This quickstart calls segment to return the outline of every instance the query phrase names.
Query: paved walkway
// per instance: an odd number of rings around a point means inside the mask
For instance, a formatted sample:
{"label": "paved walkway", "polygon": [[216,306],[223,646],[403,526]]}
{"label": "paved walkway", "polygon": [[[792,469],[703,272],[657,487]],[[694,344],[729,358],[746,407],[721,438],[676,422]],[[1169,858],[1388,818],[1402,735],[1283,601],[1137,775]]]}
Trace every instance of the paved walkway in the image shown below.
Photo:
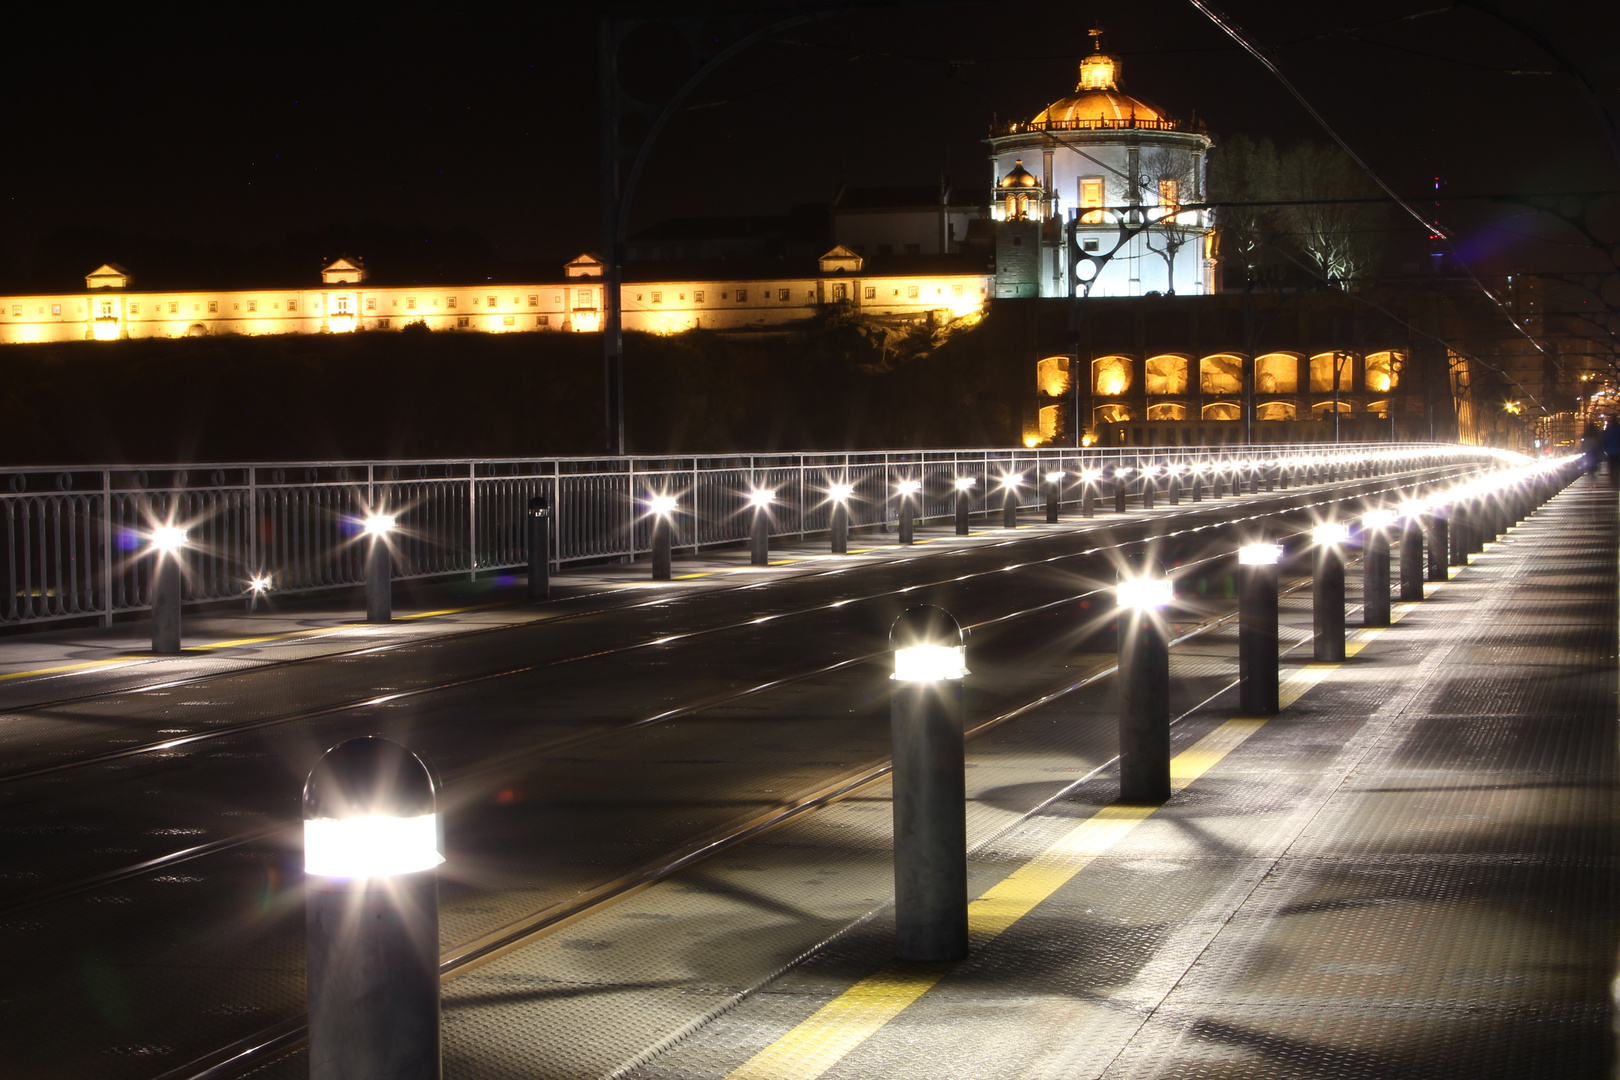
{"label": "paved walkway", "polygon": [[[445,983],[446,1077],[827,1078],[1447,1077],[1606,1076],[1611,1065],[1609,981],[1616,957],[1616,515],[1613,489],[1582,479],[1418,603],[1397,604],[1391,629],[1355,631],[1346,663],[1309,664],[1297,647],[1285,659],[1284,710],[1274,718],[1236,717],[1232,690],[1183,715],[1174,731],[1176,794],[1163,808],[1116,805],[1111,762],[1076,750],[1075,730],[1112,723],[1113,695],[1100,689],[1069,695],[969,744],[973,955],[957,965],[908,965],[891,961],[888,788],[883,781]],[[1172,674],[1232,661],[1234,638],[1213,635],[1174,655]],[[1284,603],[1285,646],[1306,640],[1308,601]],[[265,1075],[298,1075],[297,1056],[267,1068]]]}

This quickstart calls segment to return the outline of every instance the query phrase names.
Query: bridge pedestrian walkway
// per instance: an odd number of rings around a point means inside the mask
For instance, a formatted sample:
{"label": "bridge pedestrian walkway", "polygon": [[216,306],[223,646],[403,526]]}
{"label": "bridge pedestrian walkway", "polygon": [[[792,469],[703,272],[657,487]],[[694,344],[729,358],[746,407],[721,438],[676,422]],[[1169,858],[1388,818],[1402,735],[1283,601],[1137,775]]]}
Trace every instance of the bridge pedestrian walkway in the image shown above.
{"label": "bridge pedestrian walkway", "polygon": [[[1284,602],[1284,709],[1274,717],[1238,717],[1232,688],[1185,713],[1174,726],[1175,794],[1164,807],[1118,805],[1111,761],[1075,751],[1075,729],[1112,722],[1113,694],[1098,688],[1057,699],[969,744],[972,955],[956,965],[893,962],[888,787],[880,781],[445,983],[445,1074],[451,1078],[623,1076],[643,1080],[863,1079],[1607,1076],[1612,1042],[1610,985],[1620,934],[1616,873],[1616,503],[1606,481],[1579,480],[1417,602],[1396,604],[1391,628],[1353,631],[1345,663],[1308,662],[1309,600]],[[1172,673],[1231,659],[1233,638],[1210,635],[1194,650],[1174,650]],[[264,1075],[297,1075],[291,1058]]]}

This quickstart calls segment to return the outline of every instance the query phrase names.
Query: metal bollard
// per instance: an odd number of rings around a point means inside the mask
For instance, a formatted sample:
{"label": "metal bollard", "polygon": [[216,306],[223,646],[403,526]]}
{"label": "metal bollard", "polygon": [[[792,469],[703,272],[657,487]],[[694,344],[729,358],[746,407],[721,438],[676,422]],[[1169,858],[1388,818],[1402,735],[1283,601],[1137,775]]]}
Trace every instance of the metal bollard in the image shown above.
{"label": "metal bollard", "polygon": [[1114,509],[1116,514],[1125,514],[1127,510],[1128,487],[1129,483],[1128,474],[1116,471],[1113,478]]}
{"label": "metal bollard", "polygon": [[1279,630],[1278,597],[1282,548],[1280,544],[1261,542],[1246,545],[1239,549],[1239,668],[1240,710],[1246,715],[1270,715],[1279,711]]}
{"label": "metal bollard", "polygon": [[1452,505],[1450,513],[1448,561],[1451,566],[1467,566],[1468,561],[1470,521],[1466,505],[1460,501]]}
{"label": "metal bollard", "polygon": [[1169,505],[1176,506],[1180,505],[1181,489],[1179,472],[1171,472],[1167,484],[1167,498]]}
{"label": "metal bollard", "polygon": [[391,592],[392,562],[389,535],[396,526],[396,516],[387,514],[372,514],[366,519],[364,530],[369,539],[366,561],[365,585],[366,621],[370,623],[387,623],[391,621]]}
{"label": "metal bollard", "polygon": [[1266,493],[1271,493],[1275,491],[1276,475],[1272,469],[1268,468],[1264,472],[1264,485]]}
{"label": "metal bollard", "polygon": [[655,495],[648,501],[652,516],[651,535],[651,569],[652,581],[668,581],[672,579],[672,536],[674,529],[673,515],[677,512],[678,503],[675,497],[667,495]]}
{"label": "metal bollard", "polygon": [[914,480],[903,480],[898,485],[899,544],[909,545],[914,543],[915,509],[913,505],[913,498],[921,490],[921,482]]}
{"label": "metal bollard", "polygon": [[1224,478],[1220,470],[1215,470],[1212,480],[1212,498],[1217,499],[1223,498],[1225,493],[1224,484]]}
{"label": "metal bollard", "polygon": [[1195,503],[1202,501],[1204,496],[1203,489],[1203,481],[1201,472],[1195,471],[1193,475],[1192,486],[1191,501]]}
{"label": "metal bollard", "polygon": [[972,490],[976,482],[974,477],[959,477],[955,482],[955,535],[966,536],[970,534],[970,515],[972,507]]}
{"label": "metal bollard", "polygon": [[1062,484],[1066,476],[1062,471],[1048,472],[1045,477],[1045,521],[1050,524],[1058,522]]}
{"label": "metal bollard", "polygon": [[1348,539],[1348,529],[1341,522],[1318,525],[1311,534],[1315,545],[1313,577],[1313,656],[1317,662],[1337,662],[1346,659],[1344,563],[1340,546]]}
{"label": "metal bollard", "polygon": [[1157,489],[1155,467],[1150,466],[1143,470],[1142,487],[1142,504],[1144,509],[1154,509]]}
{"label": "metal bollard", "polygon": [[829,517],[829,549],[832,554],[844,555],[848,553],[849,517],[848,504],[854,493],[853,485],[842,482],[834,482],[829,485],[829,497],[832,504]]}
{"label": "metal bollard", "polygon": [[528,597],[532,599],[549,599],[550,583],[550,512],[548,499],[544,496],[535,496],[528,501],[527,509]]}
{"label": "metal bollard", "polygon": [[1097,482],[1095,476],[1084,478],[1082,488],[1081,509],[1082,517],[1089,519],[1095,516]]}
{"label": "metal bollard", "polygon": [[1424,597],[1423,537],[1420,522],[1414,515],[1405,519],[1400,541],[1400,600],[1405,601],[1421,601]]}
{"label": "metal bollard", "polygon": [[1289,489],[1290,479],[1290,470],[1285,467],[1279,471],[1279,483],[1280,489],[1285,491]]}
{"label": "metal bollard", "polygon": [[1002,484],[1003,492],[1003,527],[1009,529],[1017,528],[1018,499],[1017,492],[1017,478],[1010,475],[1003,478]]}
{"label": "metal bollard", "polygon": [[936,606],[921,606],[907,610],[894,622],[889,639],[894,655],[891,719],[895,902],[897,955],[908,961],[958,960],[968,954],[965,764],[962,679],[966,673],[962,631],[952,616]]}
{"label": "metal bollard", "polygon": [[1169,672],[1167,629],[1159,610],[1173,600],[1173,589],[1156,560],[1140,553],[1129,558],[1116,587],[1118,607],[1118,673],[1119,689],[1120,801],[1130,803],[1162,803],[1170,797]]}
{"label": "metal bollard", "polygon": [[753,516],[750,523],[750,565],[763,567],[769,565],[769,507],[775,496],[774,490],[762,489],[754,489],[750,494],[750,501],[753,508]]}
{"label": "metal bollard", "polygon": [[161,655],[175,655],[182,651],[182,632],[183,554],[187,541],[186,530],[172,526],[161,526],[153,530],[151,545],[155,560],[151,597],[152,629],[152,652]]}
{"label": "metal bollard", "polygon": [[1427,572],[1427,580],[1433,582],[1443,582],[1449,580],[1449,522],[1443,514],[1437,511],[1427,515],[1426,541],[1428,549]]}
{"label": "metal bollard", "polygon": [[309,1073],[311,1080],[437,1080],[441,1075],[437,868],[442,862],[434,777],[421,760],[405,748],[384,738],[352,738],[328,751],[311,772],[303,792]]}
{"label": "metal bollard", "polygon": [[1394,512],[1386,510],[1376,510],[1365,513],[1362,518],[1363,538],[1362,554],[1363,566],[1363,627],[1386,627],[1390,625],[1390,585],[1391,579],[1389,529],[1395,522]]}

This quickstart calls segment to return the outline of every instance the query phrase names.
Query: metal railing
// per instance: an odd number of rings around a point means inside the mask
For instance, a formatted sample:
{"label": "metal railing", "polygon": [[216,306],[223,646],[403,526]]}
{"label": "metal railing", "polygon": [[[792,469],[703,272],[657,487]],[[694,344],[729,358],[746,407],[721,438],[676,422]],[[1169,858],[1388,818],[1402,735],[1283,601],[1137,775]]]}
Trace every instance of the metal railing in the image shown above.
{"label": "metal railing", "polygon": [[975,511],[1000,511],[1001,497],[984,498],[1004,475],[1019,475],[1018,502],[1025,509],[1043,502],[1042,479],[1049,471],[1066,473],[1063,503],[1078,501],[1082,473],[1109,477],[1122,467],[1173,466],[1231,470],[1246,461],[1275,464],[1343,452],[1345,460],[1428,461],[1491,458],[1494,451],[1444,445],[1304,444],[1197,448],[1036,449],[753,455],[724,457],[453,460],[96,468],[22,468],[0,471],[0,625],[96,617],[109,624],[115,614],[148,608],[152,583],[151,530],[169,523],[189,530],[184,599],[197,603],[245,596],[254,577],[267,577],[278,594],[362,584],[361,524],[368,512],[395,513],[401,526],[393,536],[395,578],[408,579],[503,570],[527,565],[526,518],[530,498],[545,497],[552,509],[554,564],[633,557],[648,551],[651,531],[645,501],[655,493],[679,497],[674,544],[689,551],[747,540],[750,491],[772,488],[771,535],[803,537],[829,528],[831,484],[851,484],[850,525],[859,529],[897,520],[899,480],[922,481],[914,506],[922,519],[953,515],[959,477],[974,477]]}

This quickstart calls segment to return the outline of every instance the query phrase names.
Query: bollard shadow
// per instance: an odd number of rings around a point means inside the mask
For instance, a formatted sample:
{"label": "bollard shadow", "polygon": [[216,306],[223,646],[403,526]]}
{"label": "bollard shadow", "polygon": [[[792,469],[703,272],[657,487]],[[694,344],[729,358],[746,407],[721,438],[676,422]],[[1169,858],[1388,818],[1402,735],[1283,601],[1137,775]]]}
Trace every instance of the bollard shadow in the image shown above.
{"label": "bollard shadow", "polygon": [[446,995],[442,997],[441,1008],[446,1012],[482,1007],[599,997],[650,990],[675,989],[689,985],[689,980],[668,980],[598,983],[564,982],[537,976],[481,976],[474,974],[462,977],[469,981],[506,981],[547,984],[526,990]]}

